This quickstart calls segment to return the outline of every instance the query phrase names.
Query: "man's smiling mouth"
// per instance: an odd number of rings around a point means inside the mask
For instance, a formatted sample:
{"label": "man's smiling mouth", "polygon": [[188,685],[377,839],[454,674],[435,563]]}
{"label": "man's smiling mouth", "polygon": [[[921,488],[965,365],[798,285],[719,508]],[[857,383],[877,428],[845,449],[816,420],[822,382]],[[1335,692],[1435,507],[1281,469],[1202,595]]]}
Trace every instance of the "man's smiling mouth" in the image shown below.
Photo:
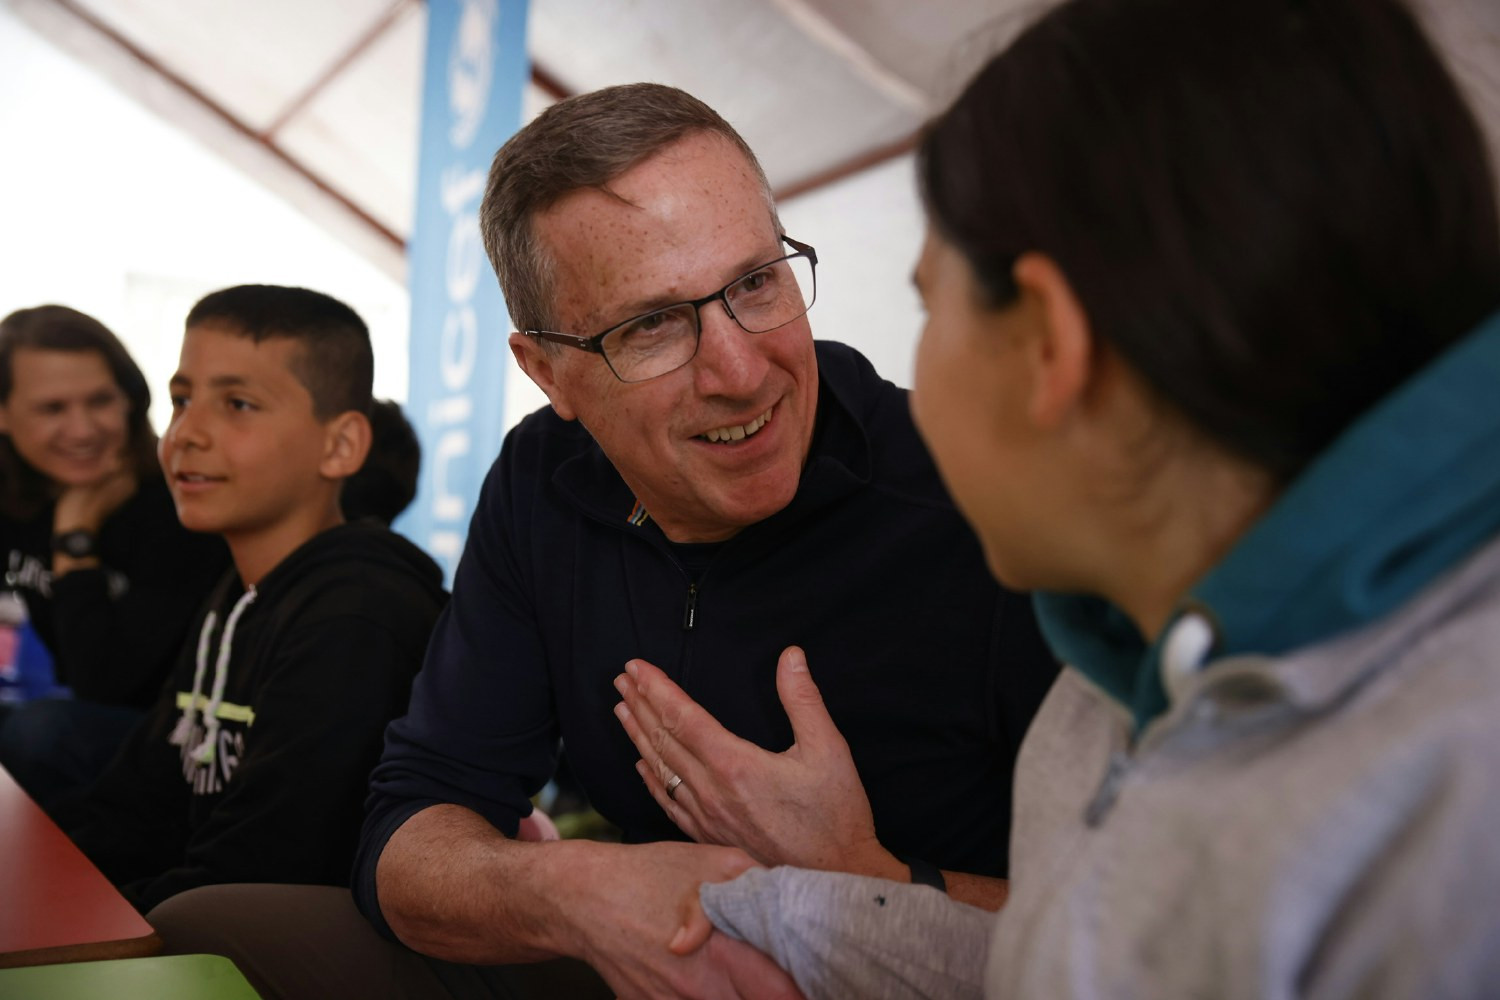
{"label": "man's smiling mouth", "polygon": [[728,443],[742,440],[758,433],[770,420],[773,410],[769,409],[748,423],[713,429],[698,436],[712,443]]}

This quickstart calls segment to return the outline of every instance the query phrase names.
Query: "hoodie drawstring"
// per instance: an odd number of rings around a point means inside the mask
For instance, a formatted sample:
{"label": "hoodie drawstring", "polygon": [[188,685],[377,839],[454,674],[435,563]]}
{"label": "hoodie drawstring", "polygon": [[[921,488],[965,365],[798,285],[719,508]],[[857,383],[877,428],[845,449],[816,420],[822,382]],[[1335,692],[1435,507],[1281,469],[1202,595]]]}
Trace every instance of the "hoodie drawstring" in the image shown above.
{"label": "hoodie drawstring", "polygon": [[217,622],[217,613],[211,609],[207,614],[200,631],[195,660],[196,664],[191,696],[169,739],[172,745],[185,746],[191,737],[196,715],[196,706],[202,690],[202,683],[207,663],[208,649],[214,627]]}
{"label": "hoodie drawstring", "polygon": [[[227,618],[217,657],[211,697],[204,710],[205,736],[189,753],[200,766],[214,762],[220,721],[218,715],[226,685],[234,632],[241,616],[257,596],[257,589],[252,585],[236,602]],[[192,736],[197,716],[197,708],[202,694],[212,633],[217,621],[217,614],[211,610],[206,617],[198,640],[193,687],[189,700],[170,738],[170,744],[185,747]]]}

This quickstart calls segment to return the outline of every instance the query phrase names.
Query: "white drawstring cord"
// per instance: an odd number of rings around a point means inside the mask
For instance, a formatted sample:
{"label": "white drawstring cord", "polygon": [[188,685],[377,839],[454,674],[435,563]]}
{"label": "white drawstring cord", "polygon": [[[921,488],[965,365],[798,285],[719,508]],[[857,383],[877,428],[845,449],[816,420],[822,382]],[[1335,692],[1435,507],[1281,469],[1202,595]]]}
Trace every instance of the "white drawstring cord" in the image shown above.
{"label": "white drawstring cord", "polygon": [[[210,764],[215,760],[218,731],[220,727],[218,713],[223,701],[234,634],[240,618],[257,596],[257,589],[252,585],[236,602],[227,618],[216,661],[214,682],[210,699],[203,712],[205,736],[190,752],[191,758],[200,765]],[[217,615],[210,611],[200,632],[193,688],[188,703],[171,737],[173,745],[185,746],[190,739],[195,725],[198,703],[202,695],[202,685],[206,672],[209,643]]]}
{"label": "white drawstring cord", "polygon": [[202,684],[206,670],[208,651],[212,633],[218,619],[215,611],[210,610],[207,615],[201,628],[196,653],[196,664],[191,695],[170,737],[170,744],[184,747],[191,738],[197,714],[197,703],[201,696]]}

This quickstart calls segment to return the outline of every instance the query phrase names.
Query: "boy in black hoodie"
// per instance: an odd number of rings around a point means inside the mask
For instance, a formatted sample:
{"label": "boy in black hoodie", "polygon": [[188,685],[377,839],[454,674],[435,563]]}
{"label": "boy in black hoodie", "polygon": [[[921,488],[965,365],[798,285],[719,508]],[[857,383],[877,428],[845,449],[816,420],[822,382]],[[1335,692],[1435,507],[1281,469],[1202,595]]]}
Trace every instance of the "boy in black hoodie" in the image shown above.
{"label": "boy in black hoodie", "polygon": [[218,533],[226,539],[235,563],[210,596],[166,690],[87,797],[58,809],[55,816],[82,849],[142,912],[187,887],[223,882],[347,884],[369,772],[379,755],[384,725],[403,710],[433,624],[446,598],[438,566],[415,546],[371,521],[345,524],[339,505],[341,485],[363,464],[370,445],[372,356],[366,326],[345,304],[314,291],[274,286],[239,286],[208,295],[189,312],[178,372],[170,379],[173,419],[160,443],[160,456],[180,519],[190,530]]}

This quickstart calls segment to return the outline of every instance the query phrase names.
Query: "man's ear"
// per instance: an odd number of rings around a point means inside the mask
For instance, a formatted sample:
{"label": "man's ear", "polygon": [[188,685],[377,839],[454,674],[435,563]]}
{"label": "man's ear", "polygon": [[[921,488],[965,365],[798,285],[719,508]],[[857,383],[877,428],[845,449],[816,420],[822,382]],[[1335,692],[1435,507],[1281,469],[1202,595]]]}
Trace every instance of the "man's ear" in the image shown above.
{"label": "man's ear", "polygon": [[555,374],[552,354],[533,338],[519,332],[512,332],[507,341],[517,363],[527,375],[547,396],[552,407],[560,418],[570,421],[576,419],[576,414],[558,383]]}
{"label": "man's ear", "polygon": [[1081,399],[1090,379],[1094,360],[1092,332],[1087,315],[1063,272],[1053,259],[1041,253],[1029,252],[1019,257],[1013,267],[1013,279],[1031,308],[1036,321],[1031,346],[1031,359],[1035,375],[1027,410],[1032,420],[1040,427],[1055,427]]}
{"label": "man's ear", "polygon": [[366,414],[351,410],[339,414],[324,424],[324,452],[319,469],[321,475],[328,479],[342,480],[352,475],[362,467],[371,447],[372,433],[370,422]]}

